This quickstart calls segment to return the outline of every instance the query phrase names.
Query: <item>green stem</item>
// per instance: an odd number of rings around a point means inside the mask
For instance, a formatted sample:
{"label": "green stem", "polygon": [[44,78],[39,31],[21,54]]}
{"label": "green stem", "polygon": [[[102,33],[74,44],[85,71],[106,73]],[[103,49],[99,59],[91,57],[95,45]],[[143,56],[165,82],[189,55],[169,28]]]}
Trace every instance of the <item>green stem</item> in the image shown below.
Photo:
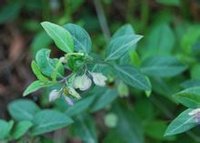
{"label": "green stem", "polygon": [[57,75],[61,75],[58,73],[58,68],[60,67],[62,63],[61,59],[59,59],[58,63],[57,63],[55,68],[51,76],[53,81],[55,82],[57,77]]}
{"label": "green stem", "polygon": [[70,57],[71,56],[84,56],[84,53],[69,53],[65,55],[65,57],[66,59]]}
{"label": "green stem", "polygon": [[104,34],[104,36],[107,42],[108,42],[111,36],[109,35],[111,35],[109,30],[105,14],[101,3],[99,0],[94,0],[94,3],[97,14],[100,24],[102,30]]}
{"label": "green stem", "polygon": [[140,26],[141,30],[144,30],[147,25],[149,16],[149,9],[148,0],[142,0],[141,9],[141,28]]}

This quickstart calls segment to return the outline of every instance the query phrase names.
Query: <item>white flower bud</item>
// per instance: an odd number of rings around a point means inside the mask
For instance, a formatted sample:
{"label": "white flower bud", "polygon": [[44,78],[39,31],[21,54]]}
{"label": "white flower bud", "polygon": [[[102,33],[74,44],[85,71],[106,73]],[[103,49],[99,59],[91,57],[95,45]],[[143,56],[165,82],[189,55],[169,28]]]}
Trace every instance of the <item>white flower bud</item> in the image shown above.
{"label": "white flower bud", "polygon": [[77,91],[73,88],[72,87],[68,87],[68,93],[78,99],[82,98],[81,97]]}
{"label": "white flower bud", "polygon": [[189,116],[193,116],[194,119],[196,123],[200,123],[200,108],[196,108],[198,109],[195,109],[188,113]]}
{"label": "white flower bud", "polygon": [[65,57],[61,57],[60,60],[62,63],[67,63],[67,59],[66,61]]}
{"label": "white flower bud", "polygon": [[73,84],[74,88],[79,89],[82,91],[84,91],[90,88],[90,87],[92,83],[91,79],[90,78],[89,79],[87,75],[83,74],[82,76],[78,76],[74,79],[74,83]]}
{"label": "white flower bud", "polygon": [[94,83],[99,86],[105,86],[106,84],[107,77],[105,76],[101,73],[99,73],[91,72],[91,74],[93,78]]}
{"label": "white flower bud", "polygon": [[58,91],[56,90],[52,90],[49,95],[49,102],[55,101],[56,99],[60,97],[60,95]]}
{"label": "white flower bud", "polygon": [[74,103],[72,99],[67,96],[64,96],[65,101],[70,105],[72,105],[70,106],[74,105]]}
{"label": "white flower bud", "polygon": [[192,116],[196,114],[200,113],[200,108],[196,108],[198,109],[195,109],[188,113],[188,115]]}

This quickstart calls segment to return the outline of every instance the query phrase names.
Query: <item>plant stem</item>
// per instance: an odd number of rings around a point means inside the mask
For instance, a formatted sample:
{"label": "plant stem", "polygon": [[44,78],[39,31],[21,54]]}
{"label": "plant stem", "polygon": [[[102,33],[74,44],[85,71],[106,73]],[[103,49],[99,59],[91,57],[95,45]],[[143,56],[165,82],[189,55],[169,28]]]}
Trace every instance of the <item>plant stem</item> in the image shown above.
{"label": "plant stem", "polygon": [[148,20],[149,16],[149,9],[148,0],[142,0],[141,3],[142,1],[141,6],[141,28],[140,26],[141,30],[144,30],[147,25]]}
{"label": "plant stem", "polygon": [[108,42],[111,36],[110,37],[110,33],[107,22],[103,8],[101,2],[98,0],[94,0],[94,3],[97,14],[100,24],[102,31],[104,35],[106,41]]}
{"label": "plant stem", "polygon": [[64,56],[67,58],[71,56],[84,56],[84,53],[69,53]]}

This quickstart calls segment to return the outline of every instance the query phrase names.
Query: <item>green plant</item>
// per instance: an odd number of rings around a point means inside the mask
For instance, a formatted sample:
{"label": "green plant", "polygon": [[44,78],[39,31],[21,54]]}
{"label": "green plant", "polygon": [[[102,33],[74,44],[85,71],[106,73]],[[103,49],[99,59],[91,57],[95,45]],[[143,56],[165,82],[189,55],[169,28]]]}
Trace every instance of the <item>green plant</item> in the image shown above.
{"label": "green plant", "polygon": [[[200,119],[199,102],[199,80],[195,80],[187,81],[187,77],[182,75],[189,70],[194,79],[199,78],[199,68],[195,56],[190,58],[192,52],[191,48],[197,41],[199,37],[198,31],[195,31],[196,34],[188,40],[187,34],[182,41],[182,51],[177,54],[172,54],[173,49],[175,42],[175,37],[170,26],[166,21],[153,26],[144,45],[139,45],[140,49],[137,50],[137,43],[143,36],[137,35],[130,24],[126,24],[116,31],[108,43],[103,55],[99,55],[92,51],[92,43],[89,35],[84,29],[77,25],[73,24],[68,24],[61,26],[48,22],[41,22],[42,26],[53,41],[58,49],[62,51],[63,55],[58,58],[52,58],[50,49],[41,49],[36,53],[35,60],[31,62],[31,67],[37,79],[27,87],[22,96],[26,96],[42,88],[47,90],[49,100],[53,105],[53,109],[41,109],[33,102],[29,100],[17,100],[9,104],[8,110],[14,121],[7,122],[2,120],[0,124],[1,128],[5,134],[2,134],[0,139],[9,140],[19,139],[23,140],[27,137],[33,140],[38,137],[43,140],[43,134],[62,128],[67,127],[72,136],[77,136],[85,142],[98,142],[97,133],[93,118],[87,113],[93,113],[103,109],[107,112],[104,119],[105,125],[110,129],[103,142],[107,143],[118,140],[119,143],[128,142],[135,142],[140,143],[144,142],[143,133],[150,137],[161,140],[173,140],[173,138],[167,137],[163,137],[165,131],[165,136],[173,135],[184,132],[198,125]],[[156,119],[152,106],[149,102],[147,96],[160,107],[164,114],[169,115],[168,111],[154,95],[163,95],[165,100],[176,101],[184,105],[189,108],[178,116],[167,128],[166,122]],[[129,93],[134,94],[138,100],[135,103],[135,109],[130,106],[128,100],[132,98],[123,99],[123,102],[117,98],[127,97]],[[194,32],[195,26],[189,30],[188,35]],[[182,81],[184,90],[179,92],[181,88],[179,86]],[[146,95],[145,100],[141,95]],[[136,119],[139,117],[142,123]],[[152,93],[153,97],[149,97]],[[112,103],[112,106],[108,106]]]}
{"label": "green plant", "polygon": [[58,87],[50,93],[49,100],[51,101],[61,96],[70,104],[72,104],[73,100],[82,98],[80,97],[79,92],[87,90],[92,86],[92,82],[98,86],[104,86],[110,82],[118,80],[127,84],[133,87],[150,92],[151,88],[150,82],[147,77],[140,73],[140,71],[135,68],[131,65],[129,65],[129,61],[126,63],[120,63],[120,59],[128,55],[128,51],[143,37],[135,34],[132,29],[130,25],[126,25],[119,29],[113,36],[110,42],[106,51],[105,58],[99,57],[91,53],[92,42],[88,34],[85,30],[78,26],[73,24],[68,24],[63,27],[57,25],[49,22],[43,22],[42,25],[45,30],[49,36],[53,39],[58,49],[62,50],[66,54],[59,58],[50,58],[50,50],[46,49],[42,49],[37,52],[35,61],[32,62],[32,69],[38,80],[34,81],[30,86],[28,86],[23,95],[25,96],[41,88],[51,86]]}
{"label": "green plant", "polygon": [[[119,92],[121,96],[128,94],[124,93],[124,89],[128,90],[127,85],[129,85],[137,89],[144,90],[148,95],[151,90],[151,85],[148,78],[143,74],[127,60],[127,62],[122,62],[122,58],[129,57],[128,51],[136,48],[136,43],[143,37],[135,34],[131,26],[127,24],[119,29],[113,36],[109,43],[104,58],[91,52],[92,44],[89,34],[78,25],[70,24],[64,25],[63,27],[49,22],[42,22],[43,27],[47,33],[54,41],[58,49],[64,52],[64,55],[59,58],[50,58],[50,49],[42,49],[37,52],[35,59],[31,64],[33,72],[37,78],[37,80],[30,84],[23,93],[24,97],[39,89],[46,87],[51,89],[49,96],[49,101],[55,101],[60,97],[62,101],[65,100],[70,106],[64,110],[66,114],[53,110],[40,110],[38,106],[29,100],[21,100],[12,102],[8,109],[14,120],[17,121],[16,127],[16,131],[6,135],[4,137],[9,139],[18,139],[28,131],[30,136],[38,135],[67,126],[73,122],[71,117],[75,117],[76,123],[81,125],[74,125],[79,126],[85,124],[86,120],[80,113],[88,109],[92,112],[95,112],[105,107],[115,99]],[[84,140],[88,140],[89,138],[84,137]],[[107,124],[109,124],[109,120],[107,120]]]}

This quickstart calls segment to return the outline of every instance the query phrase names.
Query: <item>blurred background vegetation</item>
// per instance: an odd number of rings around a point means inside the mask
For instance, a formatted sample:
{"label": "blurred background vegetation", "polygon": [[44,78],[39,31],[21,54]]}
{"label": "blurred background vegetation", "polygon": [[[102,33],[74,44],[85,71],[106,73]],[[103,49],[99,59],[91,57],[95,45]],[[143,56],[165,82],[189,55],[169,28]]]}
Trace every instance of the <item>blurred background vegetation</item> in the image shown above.
{"label": "blurred background vegetation", "polygon": [[[175,77],[172,79],[165,79],[165,83],[161,79],[152,80],[155,92],[148,98],[130,89],[130,96],[122,102],[118,101],[122,107],[119,117],[122,123],[121,126],[125,128],[119,133],[126,138],[126,142],[130,142],[129,139],[134,135],[139,139],[134,142],[139,143],[141,140],[146,143],[158,143],[162,142],[183,143],[191,143],[200,142],[199,136],[192,131],[176,137],[163,137],[164,131],[171,120],[183,109],[182,106],[177,106],[171,99],[170,95],[179,89],[177,83],[184,79],[191,78],[196,80],[200,80],[200,68],[199,64],[195,63],[192,56],[200,56],[200,44],[199,40],[200,36],[200,0],[0,0],[0,118],[6,119],[10,119],[7,110],[8,103],[22,97],[22,93],[26,86],[34,80],[30,67],[30,61],[34,58],[36,51],[42,48],[47,48],[55,46],[52,41],[47,35],[41,27],[40,22],[45,21],[50,21],[62,25],[66,23],[75,23],[85,28],[89,33],[93,42],[93,51],[103,54],[107,42],[112,34],[121,26],[127,23],[131,24],[137,34],[145,35],[139,43],[138,48],[138,53],[143,59],[154,53],[158,53],[161,55],[174,55],[184,63],[190,63],[192,71],[184,73],[184,77]],[[100,111],[92,115],[96,125],[97,133],[99,142],[110,143],[121,143],[125,142],[117,135],[116,129],[105,126],[104,122],[104,118],[110,115],[112,120],[112,112],[107,110]],[[48,103],[47,96],[39,96],[41,92],[33,94],[29,97],[39,105],[49,109],[52,105]],[[67,142],[79,143],[81,136],[76,137],[71,137]],[[135,58],[137,57],[133,51],[132,61],[135,65],[139,64]],[[58,56],[62,54],[53,47],[53,56]],[[64,138],[65,134],[58,134],[58,137]],[[162,47],[159,51],[156,47]],[[196,49],[194,53],[191,49]],[[120,114],[126,112],[125,115]],[[123,108],[127,109],[124,112]]]}

